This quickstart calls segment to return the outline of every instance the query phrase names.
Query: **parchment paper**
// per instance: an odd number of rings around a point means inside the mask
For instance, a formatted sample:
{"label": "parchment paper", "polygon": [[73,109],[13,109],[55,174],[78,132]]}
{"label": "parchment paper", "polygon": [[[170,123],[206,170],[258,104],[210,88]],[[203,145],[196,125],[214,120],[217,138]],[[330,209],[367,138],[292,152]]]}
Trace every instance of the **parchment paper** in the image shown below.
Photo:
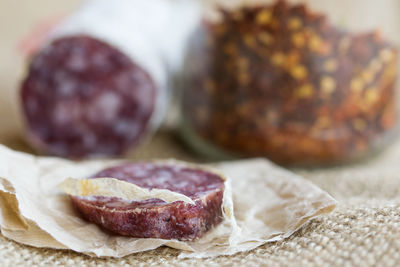
{"label": "parchment paper", "polygon": [[69,178],[63,181],[58,187],[61,190],[70,195],[86,197],[95,196],[117,197],[129,201],[140,201],[150,199],[160,199],[168,203],[171,203],[177,201],[182,201],[194,205],[195,203],[191,198],[185,195],[165,189],[158,189],[154,188],[150,190],[125,181],[109,177],[96,177],[96,179],[79,179]]}
{"label": "parchment paper", "polygon": [[95,225],[84,221],[73,208],[68,197],[57,189],[57,185],[69,177],[87,177],[106,167],[120,163],[116,161],[90,161],[77,163],[57,158],[41,157],[14,151],[0,145],[0,227],[3,235],[18,242],[39,247],[47,247],[72,250],[94,256],[104,256],[121,257],[132,253],[150,250],[164,245],[183,250],[179,257],[209,257],[221,255],[231,255],[238,252],[249,250],[268,242],[281,240],[289,236],[312,218],[332,211],[337,203],[333,198],[310,182],[263,159],[258,159],[225,163],[215,165],[228,179],[231,184],[233,198],[228,199],[234,207],[235,220],[228,221],[215,228],[197,242],[183,242],[172,240],[127,238],[108,234]]}

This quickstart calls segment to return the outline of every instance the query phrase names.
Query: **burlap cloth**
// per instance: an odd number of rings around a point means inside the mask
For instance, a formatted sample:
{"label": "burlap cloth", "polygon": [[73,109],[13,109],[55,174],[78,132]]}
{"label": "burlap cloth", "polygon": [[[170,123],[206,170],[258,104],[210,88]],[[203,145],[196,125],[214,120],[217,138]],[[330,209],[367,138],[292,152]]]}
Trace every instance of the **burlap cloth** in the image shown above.
{"label": "burlap cloth", "polygon": [[[205,259],[177,259],[178,252],[172,249],[164,248],[144,253],[136,254],[120,259],[106,259],[92,258],[72,252],[28,247],[8,240],[0,235],[0,266],[102,266],[109,265],[124,266],[171,265],[276,265],[299,266],[303,265],[386,266],[400,266],[400,138],[382,153],[366,161],[355,164],[328,169],[306,170],[295,170],[330,193],[339,201],[338,207],[332,214],[314,220],[286,241],[264,245],[250,252],[238,254],[234,256]],[[17,42],[22,35],[27,33],[31,25],[51,13],[62,13],[74,7],[80,1],[24,0],[0,0],[0,142],[14,149],[31,152],[21,136],[21,129],[16,102],[16,83],[23,69],[23,60],[15,50]],[[164,127],[153,139],[151,143],[146,144],[133,154],[131,158],[163,158],[174,157],[180,159],[198,161],[196,157],[182,145],[170,127]]]}

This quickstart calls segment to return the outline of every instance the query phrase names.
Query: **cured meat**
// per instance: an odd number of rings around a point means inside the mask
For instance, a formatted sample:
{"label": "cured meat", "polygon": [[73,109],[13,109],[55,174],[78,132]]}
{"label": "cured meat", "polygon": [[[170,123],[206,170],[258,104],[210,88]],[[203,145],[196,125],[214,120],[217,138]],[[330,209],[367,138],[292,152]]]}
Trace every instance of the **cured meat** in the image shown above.
{"label": "cured meat", "polygon": [[202,236],[207,231],[223,221],[222,207],[224,190],[224,179],[219,175],[210,171],[198,168],[166,163],[137,163],[135,164],[127,164],[106,169],[96,174],[91,178],[102,177],[114,178],[124,181],[149,189],[165,189],[185,195],[191,198],[195,204],[179,201],[168,203],[158,199],[149,199],[141,201],[127,201],[119,198],[96,196],[92,197],[71,196],[74,206],[78,209],[85,219],[115,233],[126,236],[141,238],[155,238],[185,240],[192,240]]}
{"label": "cured meat", "polygon": [[[88,0],[80,8],[54,27],[49,27],[36,38],[32,37],[26,48],[28,52],[37,51],[36,55],[30,63],[27,75],[21,87],[23,111],[26,123],[28,141],[40,152],[77,159],[96,156],[120,156],[156,130],[162,120],[168,100],[169,75],[180,69],[186,38],[197,22],[197,5],[193,1],[137,0]],[[173,35],[164,29],[174,28]],[[151,20],[147,14],[152,14]]]}
{"label": "cured meat", "polygon": [[49,46],[34,57],[30,66],[28,75],[23,83],[21,92],[22,102],[28,130],[28,138],[31,144],[40,151],[57,156],[76,158],[81,158],[90,156],[119,155],[138,142],[146,130],[155,107],[156,87],[149,74],[117,49],[104,42],[85,35],[60,38],[53,42]]}

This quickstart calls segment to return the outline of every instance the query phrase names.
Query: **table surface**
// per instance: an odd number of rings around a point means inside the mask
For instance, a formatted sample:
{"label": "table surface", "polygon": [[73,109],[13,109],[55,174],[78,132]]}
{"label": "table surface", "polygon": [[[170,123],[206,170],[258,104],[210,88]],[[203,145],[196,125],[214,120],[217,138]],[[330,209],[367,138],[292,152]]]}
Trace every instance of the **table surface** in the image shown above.
{"label": "table surface", "polygon": [[[302,170],[294,170],[332,194],[339,202],[337,209],[330,215],[315,219],[287,240],[281,242],[264,245],[252,251],[228,257],[220,257],[208,259],[177,259],[177,250],[162,248],[148,252],[131,255],[120,259],[105,259],[93,258],[70,251],[34,248],[16,243],[0,236],[0,266],[46,266],[50,265],[75,266],[100,266],[107,265],[126,266],[131,265],[135,266],[160,265],[266,265],[313,265],[396,266],[400,260],[400,186],[400,140],[396,140],[387,150],[366,161],[356,164],[326,169]],[[25,70],[25,59],[17,49],[21,38],[27,35],[35,24],[50,16],[66,14],[72,10],[79,4],[80,0],[59,1],[45,0],[0,0],[0,142],[14,149],[29,152],[33,152],[25,142],[23,138],[18,102],[18,84]],[[200,160],[183,145],[172,127],[166,125],[150,141],[128,156],[133,159],[164,158],[173,158],[196,161]]]}

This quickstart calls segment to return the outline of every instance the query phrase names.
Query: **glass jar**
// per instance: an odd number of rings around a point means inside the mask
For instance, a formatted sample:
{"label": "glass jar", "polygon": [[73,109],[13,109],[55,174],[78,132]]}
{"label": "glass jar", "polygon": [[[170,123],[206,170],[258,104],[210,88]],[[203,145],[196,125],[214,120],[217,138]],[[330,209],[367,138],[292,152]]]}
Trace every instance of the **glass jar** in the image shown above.
{"label": "glass jar", "polygon": [[398,71],[398,45],[400,37],[400,2],[395,0],[376,1],[372,0],[266,0],[262,1],[207,1],[207,7],[201,24],[191,40],[184,70],[181,125],[184,138],[202,153],[215,158],[264,156],[280,164],[289,165],[320,165],[341,163],[360,158],[381,147],[393,136],[397,123],[396,94],[396,82]]}

